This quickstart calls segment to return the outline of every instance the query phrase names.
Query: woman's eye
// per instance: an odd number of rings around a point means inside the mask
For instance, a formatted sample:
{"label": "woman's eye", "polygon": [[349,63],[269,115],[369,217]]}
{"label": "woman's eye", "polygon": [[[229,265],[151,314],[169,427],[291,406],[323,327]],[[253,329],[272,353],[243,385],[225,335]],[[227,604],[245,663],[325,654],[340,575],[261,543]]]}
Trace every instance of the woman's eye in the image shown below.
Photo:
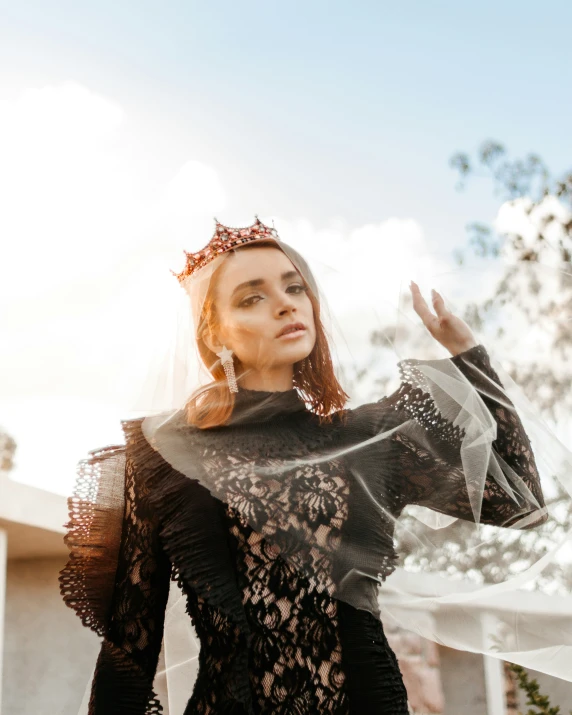
{"label": "woman's eye", "polygon": [[253,295],[243,300],[239,305],[239,307],[242,307],[252,305],[255,298],[259,298],[261,296],[257,295]]}
{"label": "woman's eye", "polygon": [[[254,304],[259,301],[255,299],[261,299],[261,296],[259,294],[255,294],[244,299],[239,303],[239,307],[247,307]],[[294,292],[295,294],[299,294],[308,290],[306,286],[301,284],[293,284],[287,288],[287,292]]]}

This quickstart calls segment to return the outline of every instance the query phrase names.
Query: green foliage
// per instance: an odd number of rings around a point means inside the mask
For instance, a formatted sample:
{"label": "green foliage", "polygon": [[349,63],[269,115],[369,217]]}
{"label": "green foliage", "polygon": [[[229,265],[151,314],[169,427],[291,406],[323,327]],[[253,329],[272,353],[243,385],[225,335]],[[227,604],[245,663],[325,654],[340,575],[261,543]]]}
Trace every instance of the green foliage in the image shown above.
{"label": "green foliage", "polygon": [[[460,178],[456,188],[464,189],[469,176],[489,177],[493,182],[495,195],[503,201],[512,202],[526,198],[530,201],[526,212],[531,216],[547,197],[555,197],[565,206],[572,207],[572,171],[565,172],[561,177],[553,177],[543,160],[533,153],[522,159],[508,159],[505,146],[493,140],[486,140],[478,149],[476,163],[465,153],[458,152],[450,158],[450,166],[458,171]],[[520,261],[537,261],[544,250],[557,251],[563,263],[569,264],[571,259],[572,221],[549,213],[538,222],[536,238],[531,242],[529,237],[526,241],[518,232],[504,236],[496,236],[487,224],[473,223],[468,225],[469,243],[475,255],[482,258],[499,256],[507,240],[512,244],[513,254]],[[555,228],[561,228],[559,238],[547,240],[547,234],[553,233]],[[465,256],[457,251],[456,257],[458,263]]]}
{"label": "green foliage", "polygon": [[[520,715],[559,715],[561,711],[559,706],[551,706],[548,696],[540,694],[540,689],[536,679],[531,679],[524,667],[509,662],[508,667],[516,676],[519,688],[527,695],[527,700],[526,705],[532,705],[535,709],[529,708],[526,713]],[[569,714],[572,715],[572,710]]]}
{"label": "green foliage", "polygon": [[[556,494],[545,502],[552,517],[541,526],[526,532],[486,526],[483,531],[475,531],[474,525],[461,519],[445,529],[432,533],[430,542],[423,538],[427,528],[417,519],[405,510],[400,519],[401,528],[396,532],[396,540],[401,558],[400,565],[411,571],[431,571],[441,573],[449,578],[462,577],[480,585],[500,583],[526,569],[564,540],[572,519],[570,499],[560,484],[555,482]],[[568,595],[572,587],[572,570],[563,568],[556,562],[547,565],[536,579],[535,587],[545,592]],[[495,532],[498,538],[489,538]]]}
{"label": "green foliage", "polygon": [[572,191],[572,173],[568,173],[558,180],[554,180],[541,158],[534,154],[530,154],[523,159],[508,159],[505,147],[497,141],[489,139],[483,142],[477,152],[477,161],[484,169],[484,173],[478,173],[474,164],[466,153],[458,152],[450,158],[450,166],[459,172],[460,178],[457,188],[464,188],[466,179],[472,174],[476,174],[480,176],[491,176],[495,184],[495,194],[505,199],[511,199],[528,196],[537,201],[550,194],[563,198],[570,199]]}
{"label": "green foliage", "polygon": [[508,372],[543,415],[555,421],[572,412],[572,333],[569,328],[572,305],[572,169],[555,177],[537,155],[531,153],[523,159],[510,159],[503,144],[489,139],[479,147],[475,160],[464,153],[456,153],[449,162],[460,176],[459,188],[464,188],[471,174],[491,179],[496,194],[503,201],[504,217],[513,214],[509,226],[504,219],[502,233],[479,221],[467,224],[468,240],[466,248],[455,250],[454,258],[458,265],[466,265],[470,256],[484,265],[487,261],[494,262],[501,257],[506,259],[504,274],[486,301],[468,306],[464,318],[478,330],[485,324],[497,326],[495,337],[501,347],[506,336],[506,322],[496,325],[496,312],[501,305],[511,305],[513,324],[534,326],[542,341],[537,354],[532,354]]}

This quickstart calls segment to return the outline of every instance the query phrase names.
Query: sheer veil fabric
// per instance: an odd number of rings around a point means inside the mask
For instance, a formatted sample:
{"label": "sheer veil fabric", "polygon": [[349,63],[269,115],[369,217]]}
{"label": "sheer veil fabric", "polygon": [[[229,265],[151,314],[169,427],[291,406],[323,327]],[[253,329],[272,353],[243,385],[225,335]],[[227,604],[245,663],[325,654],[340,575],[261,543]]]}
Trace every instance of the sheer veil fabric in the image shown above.
{"label": "sheer veil fabric", "polygon": [[[360,275],[319,267],[320,277],[295,248],[278,239],[277,243],[318,299],[338,378],[351,400],[323,425],[300,387],[278,393],[246,390],[240,386],[229,425],[202,430],[187,423],[185,407],[191,394],[211,389],[213,379],[197,352],[195,336],[210,282],[227,256],[221,255],[190,277],[174,299],[170,316],[173,338],[154,361],[134,404],[141,432],[154,454],[181,474],[205,487],[217,499],[228,505],[293,567],[339,600],[372,613],[385,624],[397,625],[443,645],[514,662],[572,681],[572,615],[565,611],[566,598],[553,594],[550,609],[536,605],[534,589],[546,569],[569,569],[571,523],[543,550],[531,558],[530,535],[562,518],[551,511],[551,496],[564,494],[559,507],[572,505],[572,455],[505,370],[493,344],[472,326],[480,345],[452,357],[430,335],[412,311],[405,290],[390,300],[376,297],[375,286],[360,286]],[[182,713],[191,693],[199,646],[180,591],[173,580],[166,614],[163,647],[155,685],[167,713]],[[266,436],[283,428],[289,439],[278,448]],[[496,573],[491,577],[490,554],[504,554]],[[364,300],[351,310],[346,297],[364,294]],[[508,357],[516,364],[527,357],[515,349]],[[427,287],[441,287],[438,276]]]}

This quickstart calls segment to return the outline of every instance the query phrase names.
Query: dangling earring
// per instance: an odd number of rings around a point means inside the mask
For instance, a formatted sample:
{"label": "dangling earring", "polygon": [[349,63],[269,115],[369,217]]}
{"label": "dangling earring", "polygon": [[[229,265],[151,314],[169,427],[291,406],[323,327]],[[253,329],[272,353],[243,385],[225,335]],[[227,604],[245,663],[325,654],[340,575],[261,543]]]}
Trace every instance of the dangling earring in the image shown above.
{"label": "dangling earring", "polygon": [[233,352],[232,350],[228,349],[223,344],[223,349],[217,355],[221,360],[226,377],[230,392],[238,392],[234,368],[234,363],[232,358]]}

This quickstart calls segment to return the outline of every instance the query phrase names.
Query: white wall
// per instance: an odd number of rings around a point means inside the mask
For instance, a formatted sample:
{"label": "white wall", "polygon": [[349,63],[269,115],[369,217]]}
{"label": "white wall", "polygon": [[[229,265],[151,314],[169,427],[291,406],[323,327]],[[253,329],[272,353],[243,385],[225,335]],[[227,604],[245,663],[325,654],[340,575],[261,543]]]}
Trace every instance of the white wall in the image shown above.
{"label": "white wall", "polygon": [[76,715],[99,651],[99,637],[84,627],[71,609],[66,607],[59,593],[58,572],[65,564],[66,558],[47,558],[49,559],[8,560],[7,575],[4,669],[3,678],[3,715]]}
{"label": "white wall", "polygon": [[483,659],[481,655],[472,653],[458,651],[444,646],[439,646],[439,653],[441,668],[441,679],[444,695],[445,707],[443,715],[487,715],[487,705]]}

